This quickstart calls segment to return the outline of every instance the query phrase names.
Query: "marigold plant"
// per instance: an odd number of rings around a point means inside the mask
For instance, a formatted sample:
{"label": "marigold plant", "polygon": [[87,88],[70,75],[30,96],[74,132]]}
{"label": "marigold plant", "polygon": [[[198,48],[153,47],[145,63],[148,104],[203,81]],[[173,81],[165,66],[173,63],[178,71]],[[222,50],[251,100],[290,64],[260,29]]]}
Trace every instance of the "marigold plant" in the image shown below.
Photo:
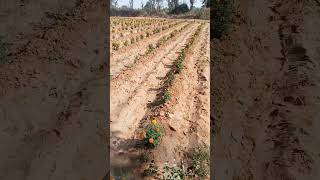
{"label": "marigold plant", "polygon": [[146,131],[145,142],[148,146],[153,147],[157,147],[155,146],[159,145],[162,134],[163,136],[164,131],[163,127],[158,123],[156,118],[152,118],[151,121],[151,122],[147,127]]}

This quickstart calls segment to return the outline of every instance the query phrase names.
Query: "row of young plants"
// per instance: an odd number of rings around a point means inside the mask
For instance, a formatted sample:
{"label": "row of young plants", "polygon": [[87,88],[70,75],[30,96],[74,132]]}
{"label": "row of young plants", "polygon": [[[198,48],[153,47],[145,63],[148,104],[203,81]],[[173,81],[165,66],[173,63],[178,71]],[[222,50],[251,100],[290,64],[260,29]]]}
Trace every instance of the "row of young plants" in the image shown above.
{"label": "row of young plants", "polygon": [[156,22],[164,22],[169,21],[168,19],[164,19],[146,18],[141,19],[139,18],[130,18],[124,17],[126,18],[116,17],[111,17],[111,26],[114,27],[130,26],[139,24],[150,24]]}
{"label": "row of young plants", "polygon": [[[120,48],[121,47],[125,47],[129,45],[129,44],[133,44],[138,41],[151,36],[151,35],[156,34],[160,32],[168,29],[178,25],[179,24],[183,22],[173,22],[175,23],[167,24],[169,25],[155,27],[154,29],[147,28],[138,33],[133,33],[133,32],[129,35],[131,36],[130,41],[128,38],[122,42],[121,41],[120,43],[121,39],[125,39],[125,37],[122,32],[121,34],[120,32],[120,38],[117,39],[119,40],[111,40],[114,48],[112,49],[116,50]],[[111,34],[113,38],[113,33],[111,33]]]}
{"label": "row of young plants", "polygon": [[[122,43],[117,42],[113,42],[111,43],[113,51],[118,51],[120,48],[129,46],[130,45],[137,43],[142,40],[146,38],[148,38],[152,35],[154,35],[166,30],[174,26],[168,26],[164,28],[162,28],[158,27],[152,30],[154,31],[151,32],[147,31],[134,37],[131,37],[130,41],[128,40],[126,40]],[[175,27],[178,24],[174,24]],[[183,28],[185,27],[184,25]]]}
{"label": "row of young plants", "polygon": [[134,63],[139,60],[139,59],[147,56],[151,53],[157,48],[159,48],[163,46],[167,42],[173,38],[177,36],[177,34],[182,32],[184,30],[192,24],[189,23],[187,24],[186,24],[178,30],[175,30],[168,35],[162,37],[154,44],[149,44],[148,49],[145,53],[141,55],[136,57]]}
{"label": "row of young plants", "polygon": [[154,19],[144,18],[145,19],[131,18],[114,17],[112,17],[110,18],[111,22],[111,27],[115,28],[117,27],[128,26],[136,24],[146,24],[150,23],[154,21]]}
{"label": "row of young plants", "polygon": [[[142,59],[143,58],[145,58],[153,52],[158,48],[159,48],[166,44],[168,41],[177,36],[177,34],[182,32],[184,30],[192,24],[188,23],[183,26],[178,30],[175,29],[175,30],[168,35],[166,35],[160,38],[156,43],[152,43],[148,45],[148,48],[144,54],[140,54],[135,57],[134,62],[130,65],[127,67],[132,68],[136,62]],[[112,80],[114,78],[115,78],[114,76],[110,76]]]}
{"label": "row of young plants", "polygon": [[[157,117],[149,117],[149,121],[150,121],[146,127],[145,131],[143,131],[144,133],[143,138],[144,136],[144,141],[147,147],[149,147],[154,148],[160,144],[161,137],[164,135],[164,130],[163,126],[159,123]],[[172,38],[176,36],[179,32],[180,33],[189,26],[191,25],[189,24],[187,24],[178,30],[176,30],[171,33],[167,36],[165,36],[159,39],[156,44],[156,47],[152,44],[149,45],[149,49],[147,51],[145,55],[147,55],[149,54],[157,48],[161,47],[163,45]],[[189,41],[188,45],[190,43]]]}
{"label": "row of young plants", "polygon": [[[173,180],[191,178],[197,177],[201,179],[207,176],[209,172],[209,149],[206,144],[202,144],[194,149],[191,155],[192,159],[191,166],[188,170],[183,166],[179,166],[175,164],[171,165],[166,163],[162,171],[162,179],[167,180]],[[176,74],[178,74],[182,71],[183,67],[183,62],[186,58],[186,54],[190,51],[191,47],[198,36],[204,24],[202,23],[188,41],[183,49],[182,49],[177,58],[174,62],[173,67],[168,73],[165,79],[163,86],[164,91],[162,98],[162,103],[165,103],[171,100],[171,95],[169,91],[169,87],[172,86]],[[152,147],[154,148],[159,145],[162,138],[164,134],[164,130],[163,126],[158,123],[156,117],[151,117],[151,123],[147,126],[145,138],[145,142],[148,147]],[[154,162],[151,162],[144,171],[144,176],[150,176],[155,175],[159,172],[159,168],[155,164]]]}
{"label": "row of young plants", "polygon": [[[126,42],[127,41],[123,39],[128,39],[129,37],[127,36],[131,36],[130,40],[133,37],[140,36],[142,35],[146,37],[148,37],[153,34],[155,34],[168,29],[172,27],[176,26],[184,22],[171,22],[171,23],[160,25],[154,25],[151,27],[142,28],[140,29],[130,30],[130,32],[125,33],[128,35],[124,35],[126,34],[122,32],[116,33],[113,30],[111,33],[111,41],[113,42],[117,42],[121,44],[120,41]],[[115,34],[119,34],[119,38],[118,36],[116,39]]]}
{"label": "row of young plants", "polygon": [[128,32],[132,30],[136,30],[139,29],[139,30],[155,26],[161,26],[176,22],[178,21],[166,21],[164,22],[155,22],[143,24],[142,23],[140,24],[136,24],[128,26],[123,26],[116,28],[112,28],[111,26],[111,31],[114,32]]}
{"label": "row of young plants", "polygon": [[165,78],[163,87],[164,91],[162,97],[162,102],[165,103],[171,100],[171,94],[169,91],[169,87],[173,85],[172,84],[175,78],[175,74],[179,74],[183,68],[183,61],[184,61],[186,57],[186,53],[190,50],[191,45],[194,43],[195,39],[199,34],[204,24],[201,24],[197,29],[195,32],[188,41],[185,47],[182,49],[177,58],[174,62],[173,67],[168,73]]}
{"label": "row of young plants", "polygon": [[135,24],[131,26],[123,26],[120,28],[111,28],[111,32],[114,33],[127,33],[138,32],[143,30],[148,29],[155,26],[163,26],[177,22],[178,21],[167,21],[163,22],[157,22],[145,24]]}
{"label": "row of young plants", "polygon": [[[165,92],[163,96],[163,103],[167,102],[171,99],[171,95],[169,93],[170,97],[167,97],[166,92],[170,92],[168,90],[169,88],[172,84],[175,77],[174,75],[181,72],[182,68],[183,68],[182,63],[185,60],[186,56],[186,52],[189,51],[189,50],[195,39],[199,34],[200,30],[201,32],[202,25],[198,27],[196,31],[191,37],[188,41],[185,47],[183,48],[179,54],[177,59],[175,60],[173,68],[171,69],[165,79],[164,83],[163,88]],[[149,146],[155,147],[160,144],[159,143],[162,134],[161,131],[162,127],[158,124],[157,119],[156,117],[150,117],[151,121],[151,122],[147,127],[145,139],[146,144]]]}
{"label": "row of young plants", "polygon": [[156,25],[160,25],[160,26],[174,22],[176,22],[176,20],[157,19],[128,19],[130,18],[126,19],[124,23],[117,25],[113,25],[115,24],[114,20],[111,20],[111,32],[128,32],[131,30],[139,29],[143,29]]}
{"label": "row of young plants", "polygon": [[[208,175],[209,169],[209,148],[204,144],[193,149],[190,154],[191,160],[191,167],[185,168],[183,165],[171,164],[166,163],[161,171],[159,167],[152,160],[149,164],[151,151],[146,151],[142,157],[141,162],[148,163],[143,173],[144,176],[157,176],[161,179],[168,180],[191,179],[202,179]],[[147,119],[147,124],[143,132],[143,137],[142,137],[146,147],[153,149],[160,145],[162,139],[165,134],[164,126],[160,122],[157,116],[149,116]],[[175,61],[174,66],[168,74],[165,79],[164,84],[165,89],[168,89],[173,83],[174,75],[180,73],[183,68],[183,62],[186,57],[186,53],[189,52],[192,45],[202,29],[202,25],[200,25],[192,36],[188,40],[185,46]],[[165,42],[167,38],[174,37],[181,30],[173,32],[168,36],[164,37],[158,41]],[[169,101],[171,99],[167,99],[165,102]],[[150,50],[151,53],[154,50]],[[162,97],[165,99],[165,96]]]}

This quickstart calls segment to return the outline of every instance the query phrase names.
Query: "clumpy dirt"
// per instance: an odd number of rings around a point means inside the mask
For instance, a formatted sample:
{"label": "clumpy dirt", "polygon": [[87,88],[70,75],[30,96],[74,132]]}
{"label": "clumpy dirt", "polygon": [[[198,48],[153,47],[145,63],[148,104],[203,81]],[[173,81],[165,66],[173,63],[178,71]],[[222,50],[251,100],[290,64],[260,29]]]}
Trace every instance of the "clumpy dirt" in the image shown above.
{"label": "clumpy dirt", "polygon": [[320,127],[319,119],[320,99],[320,71],[319,67],[320,51],[320,7],[318,1],[281,0],[271,0],[267,1],[255,0],[253,1],[241,1],[236,3],[236,13],[233,31],[221,40],[214,40],[211,44],[212,51],[211,56],[211,82],[212,86],[211,93],[211,127],[213,132],[211,145],[212,149],[212,166],[214,179],[237,180],[311,180],[320,179],[320,140],[318,134]]}
{"label": "clumpy dirt", "polygon": [[65,1],[56,0],[52,1],[44,0],[40,1],[7,1],[0,6],[0,35],[4,36],[4,40],[8,50],[6,62],[0,65],[0,128],[1,126],[0,180],[13,180],[58,179],[77,180],[102,179],[107,171],[108,158],[105,131],[108,103],[107,95],[108,87],[106,83],[108,78],[107,71],[105,50],[107,46],[106,30],[107,22],[106,12],[107,8],[106,2],[99,0]]}

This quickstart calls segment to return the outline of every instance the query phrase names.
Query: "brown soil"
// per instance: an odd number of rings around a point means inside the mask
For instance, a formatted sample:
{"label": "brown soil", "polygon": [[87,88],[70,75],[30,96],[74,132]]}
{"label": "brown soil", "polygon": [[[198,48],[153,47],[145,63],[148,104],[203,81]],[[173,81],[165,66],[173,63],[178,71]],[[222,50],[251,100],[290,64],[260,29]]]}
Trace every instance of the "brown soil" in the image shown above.
{"label": "brown soil", "polygon": [[166,136],[164,137],[161,145],[153,151],[155,162],[161,169],[167,161],[170,164],[186,161],[189,157],[192,150],[203,142],[210,146],[209,105],[209,78],[209,56],[210,52],[209,31],[208,23],[201,32],[198,40],[194,44],[192,48],[192,52],[188,53],[185,62],[185,67],[181,73],[176,78],[173,85],[169,90],[172,94],[173,100],[166,104],[164,107],[157,110],[158,116],[166,126]]}
{"label": "brown soil", "polygon": [[[191,25],[171,40],[163,47],[156,49],[154,53],[145,58],[138,61],[130,68],[124,71],[111,81],[111,160],[112,174],[122,172],[122,174],[129,172],[137,178],[142,179],[148,179],[150,178],[140,176],[145,168],[143,162],[138,161],[142,155],[149,151],[144,148],[139,135],[141,125],[145,123],[145,119],[150,113],[154,113],[159,92],[163,84],[163,80],[171,68],[171,65],[187,42],[187,41],[195,32],[200,23],[191,23]],[[166,114],[169,109],[170,118],[160,118],[160,120],[165,127],[166,133],[160,146],[152,152],[154,161],[161,170],[165,162],[171,162],[174,158],[178,163],[185,159],[187,154],[192,148],[196,147],[199,142],[204,141],[209,145],[209,62],[209,25],[206,24],[187,56],[185,68],[177,77],[172,89],[174,99],[163,107],[158,108],[157,113]],[[169,126],[174,126],[175,131],[170,130]],[[189,130],[191,126],[195,130],[191,132]]]}
{"label": "brown soil", "polygon": [[5,36],[5,41],[8,45],[8,54],[7,61],[0,65],[0,124],[1,130],[0,179],[5,180],[68,179],[66,180],[102,179],[107,171],[108,157],[104,128],[106,117],[107,95],[105,55],[106,29],[107,19],[105,15],[107,7],[104,1],[96,0],[70,1],[53,1],[7,1],[0,6],[0,34]]}
{"label": "brown soil", "polygon": [[149,38],[144,39],[146,40],[142,40],[137,43],[131,45],[118,51],[111,51],[111,55],[110,60],[111,58],[111,63],[110,63],[112,68],[110,68],[112,78],[117,77],[121,72],[122,71],[131,65],[134,64],[135,59],[141,55],[144,55],[148,49],[149,44],[151,44],[151,42],[154,46],[158,40],[165,36],[167,36],[175,30],[178,30],[188,23],[182,23],[182,24],[172,28],[166,30],[158,34],[154,35],[153,35]]}
{"label": "brown soil", "polygon": [[[136,38],[137,36],[144,35],[146,39],[146,31],[147,29],[150,34],[151,37],[153,34],[153,30],[160,27],[161,29],[163,26],[167,26],[172,25],[176,22],[168,22],[165,24],[160,26],[156,22],[151,25],[145,26],[141,28],[138,28],[132,29],[132,33],[131,30],[119,31],[114,32],[116,33],[111,33],[110,37],[112,42],[114,41],[117,42],[124,42],[126,39],[129,43],[132,37]],[[121,32],[123,35],[123,37],[120,36]],[[179,22],[182,23],[182,22],[183,21]],[[113,37],[114,35],[114,38],[112,38]]]}
{"label": "brown soil", "polygon": [[154,101],[157,94],[157,90],[160,86],[163,78],[170,69],[170,66],[177,56],[177,52],[182,49],[188,37],[190,37],[196,28],[196,24],[193,24],[188,30],[181,33],[178,38],[176,38],[164,47],[158,50],[151,56],[139,61],[131,68],[121,74],[111,81],[111,121],[110,125],[111,133],[116,133],[117,137],[126,138],[131,137],[139,122],[145,114],[148,108],[147,104]]}
{"label": "brown soil", "polygon": [[235,26],[229,36],[224,37],[222,41],[212,41],[212,80],[213,88],[211,92],[212,98],[211,109],[212,127],[214,132],[211,145],[213,157],[212,159],[213,177],[226,180],[313,180],[320,179],[319,169],[320,161],[319,118],[319,110],[320,74],[318,62],[320,58],[320,7],[316,1],[280,0],[256,1],[241,1],[236,4],[237,15],[235,19]]}

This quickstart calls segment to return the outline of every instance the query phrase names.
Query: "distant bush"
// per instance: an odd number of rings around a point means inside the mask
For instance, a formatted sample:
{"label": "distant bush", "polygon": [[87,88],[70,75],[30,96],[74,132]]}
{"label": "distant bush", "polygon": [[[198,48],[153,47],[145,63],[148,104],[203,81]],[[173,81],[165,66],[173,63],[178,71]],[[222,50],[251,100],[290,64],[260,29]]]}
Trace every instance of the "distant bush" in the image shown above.
{"label": "distant bush", "polygon": [[188,5],[184,3],[185,4],[182,4],[178,6],[171,11],[172,14],[178,14],[185,13],[189,11],[189,9]]}
{"label": "distant bush", "polygon": [[140,10],[130,9],[119,9],[111,8],[110,11],[111,16],[131,16],[129,17],[139,16],[144,14],[144,12]]}
{"label": "distant bush", "polygon": [[212,21],[211,20],[212,26],[212,35],[211,37],[219,39],[225,34],[228,33],[232,20],[233,4],[233,0],[226,0],[222,1],[216,0],[214,0],[210,3],[212,3],[212,17],[211,15]]}
{"label": "distant bush", "polygon": [[197,18],[202,19],[204,19],[209,20],[210,18],[210,9],[208,8],[204,8],[200,10],[197,12]]}

